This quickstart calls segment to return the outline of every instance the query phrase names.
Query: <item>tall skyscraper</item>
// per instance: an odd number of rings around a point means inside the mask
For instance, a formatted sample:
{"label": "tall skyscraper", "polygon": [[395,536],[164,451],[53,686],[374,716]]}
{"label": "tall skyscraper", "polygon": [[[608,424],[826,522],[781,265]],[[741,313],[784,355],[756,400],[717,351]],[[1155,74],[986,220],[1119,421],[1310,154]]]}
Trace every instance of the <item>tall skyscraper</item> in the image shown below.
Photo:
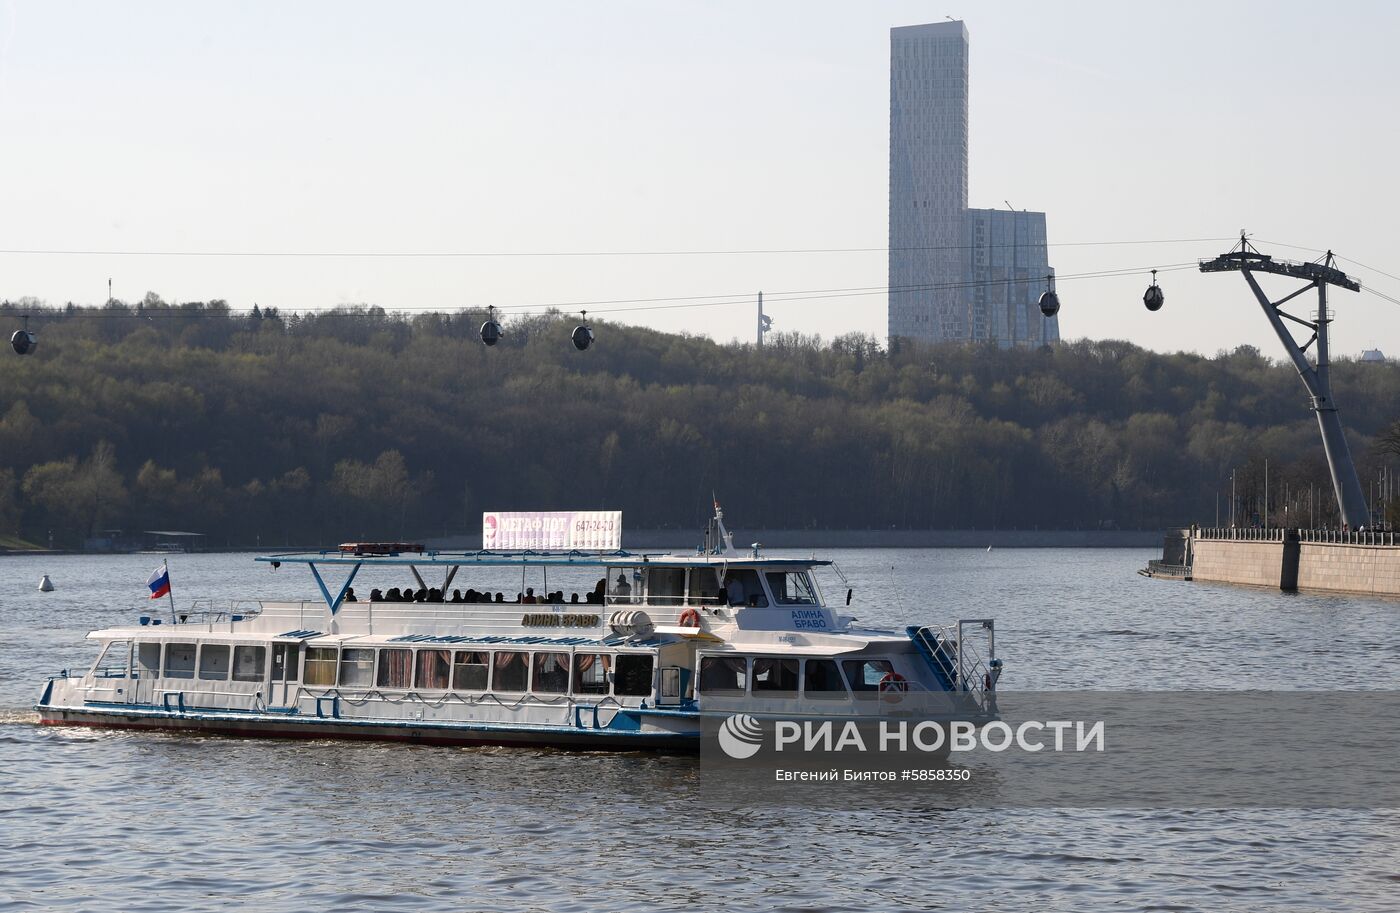
{"label": "tall skyscraper", "polygon": [[891,29],[890,189],[889,196],[889,335],[919,339],[963,338],[965,319],[956,285],[960,269],[961,220],[968,201],[968,34],[963,22],[943,22]]}
{"label": "tall skyscraper", "polygon": [[961,271],[963,302],[969,317],[969,333],[962,338],[971,341],[994,341],[1002,347],[1034,346],[1059,341],[1058,317],[1045,318],[1040,311],[1038,301],[1053,270],[1048,264],[1045,213],[989,209],[968,209],[964,215]]}
{"label": "tall skyscraper", "polygon": [[1038,344],[1058,340],[1057,322],[1041,318],[1036,302],[1048,273],[1044,213],[968,209],[968,81],[969,35],[963,22],[951,21],[891,29],[891,71],[888,335],[925,341],[992,340],[1004,346]]}

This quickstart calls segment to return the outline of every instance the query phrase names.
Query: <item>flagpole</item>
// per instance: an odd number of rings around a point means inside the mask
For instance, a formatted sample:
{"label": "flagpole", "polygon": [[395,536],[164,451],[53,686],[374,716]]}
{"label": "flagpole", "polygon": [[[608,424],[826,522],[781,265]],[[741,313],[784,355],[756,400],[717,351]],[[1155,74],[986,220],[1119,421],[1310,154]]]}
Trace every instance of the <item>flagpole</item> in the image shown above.
{"label": "flagpole", "polygon": [[176,610],[173,598],[173,586],[170,582],[167,559],[163,559],[162,564],[165,571],[167,583],[167,593],[169,600],[171,612],[171,623],[176,624]]}

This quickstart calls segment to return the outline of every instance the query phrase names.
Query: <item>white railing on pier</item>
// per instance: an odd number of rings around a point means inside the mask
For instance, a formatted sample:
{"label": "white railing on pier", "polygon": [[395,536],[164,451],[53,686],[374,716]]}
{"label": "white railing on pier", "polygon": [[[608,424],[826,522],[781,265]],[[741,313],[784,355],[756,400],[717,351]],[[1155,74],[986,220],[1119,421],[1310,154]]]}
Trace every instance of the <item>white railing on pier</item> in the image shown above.
{"label": "white railing on pier", "polygon": [[1274,542],[1295,541],[1310,543],[1373,546],[1400,546],[1400,532],[1388,530],[1359,530],[1235,527],[1199,527],[1192,532],[1193,538],[1205,540],[1252,541]]}

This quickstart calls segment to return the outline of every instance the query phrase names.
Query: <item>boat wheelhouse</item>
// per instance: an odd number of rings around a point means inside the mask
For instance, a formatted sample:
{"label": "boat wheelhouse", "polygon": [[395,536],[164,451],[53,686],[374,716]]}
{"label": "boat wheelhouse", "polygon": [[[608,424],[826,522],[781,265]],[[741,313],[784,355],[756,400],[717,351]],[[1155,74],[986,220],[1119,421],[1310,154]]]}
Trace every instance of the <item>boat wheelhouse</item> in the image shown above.
{"label": "boat wheelhouse", "polygon": [[[850,716],[900,712],[910,691],[946,694],[960,719],[991,719],[999,670],[991,619],[966,619],[943,626],[910,626],[901,631],[866,628],[825,601],[813,572],[832,562],[735,551],[718,511],[703,547],[688,556],[609,550],[432,551],[409,543],[352,543],[335,550],[259,557],[273,567],[307,567],[322,597],[316,601],[252,602],[192,611],[92,632],[100,653],[90,670],[56,675],[47,682],[36,708],[43,723],[193,730],[268,737],[397,739],[445,743],[542,744],[577,748],[696,750],[705,714]],[[357,598],[351,585],[371,572],[414,584]],[[502,580],[520,585],[508,597]]]}

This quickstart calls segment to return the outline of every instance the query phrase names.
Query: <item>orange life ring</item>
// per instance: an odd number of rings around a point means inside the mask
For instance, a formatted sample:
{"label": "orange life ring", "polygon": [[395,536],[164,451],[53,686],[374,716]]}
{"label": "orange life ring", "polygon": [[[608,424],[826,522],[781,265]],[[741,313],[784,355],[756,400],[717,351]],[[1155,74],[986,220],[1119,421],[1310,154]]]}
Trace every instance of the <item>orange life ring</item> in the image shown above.
{"label": "orange life ring", "polygon": [[678,622],[678,626],[685,627],[700,628],[701,624],[701,619],[697,610],[691,608],[684,611],[680,616]]}
{"label": "orange life ring", "polygon": [[878,685],[879,691],[884,693],[897,692],[907,692],[909,689],[908,683],[905,677],[896,672],[891,671],[885,674],[880,680]]}

